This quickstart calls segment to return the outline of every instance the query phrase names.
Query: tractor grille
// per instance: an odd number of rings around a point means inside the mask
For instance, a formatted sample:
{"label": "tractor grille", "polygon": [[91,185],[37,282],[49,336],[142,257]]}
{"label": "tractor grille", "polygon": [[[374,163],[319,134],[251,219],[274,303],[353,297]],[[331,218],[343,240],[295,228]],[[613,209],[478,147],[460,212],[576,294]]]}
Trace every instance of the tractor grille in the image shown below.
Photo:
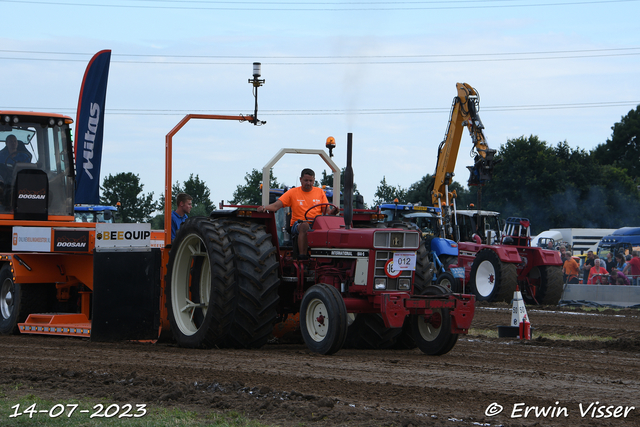
{"label": "tractor grille", "polygon": [[393,251],[376,251],[375,257],[375,261],[374,280],[382,278],[386,279],[386,290],[398,290],[398,284],[401,279],[408,279],[411,281],[413,271],[408,270],[402,271],[399,277],[395,278],[391,278],[386,275],[385,270],[385,265],[389,259],[393,258]]}
{"label": "tractor grille", "polygon": [[374,248],[383,248],[399,250],[405,249],[406,250],[417,250],[420,243],[420,234],[415,231],[376,231],[374,234]]}

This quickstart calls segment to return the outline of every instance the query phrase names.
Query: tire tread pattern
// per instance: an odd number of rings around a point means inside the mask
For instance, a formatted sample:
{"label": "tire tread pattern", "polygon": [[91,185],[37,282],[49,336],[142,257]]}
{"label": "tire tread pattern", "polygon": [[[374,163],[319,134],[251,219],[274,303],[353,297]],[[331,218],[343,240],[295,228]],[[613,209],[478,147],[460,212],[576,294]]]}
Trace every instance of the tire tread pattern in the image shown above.
{"label": "tire tread pattern", "polygon": [[224,346],[234,348],[259,348],[266,344],[272,332],[277,315],[277,309],[279,301],[278,288],[280,283],[278,272],[277,250],[272,243],[272,235],[266,232],[266,227],[258,223],[233,220],[223,220],[222,225],[230,240],[232,247],[238,293],[238,302],[235,314],[228,337],[225,341]]}
{"label": "tire tread pattern", "polygon": [[[165,280],[166,304],[173,337],[180,346],[194,348],[210,348],[220,346],[228,333],[232,323],[237,303],[237,292],[234,280],[233,255],[230,243],[221,226],[211,219],[203,217],[188,218],[181,227],[175,237],[169,258]],[[171,278],[178,250],[184,239],[191,234],[197,234],[204,243],[209,260],[211,271],[211,296],[206,313],[198,331],[192,335],[186,335],[177,327],[173,311],[171,294],[172,288]]]}
{"label": "tire tread pattern", "polygon": [[349,326],[346,340],[344,346],[345,348],[364,349],[385,349],[392,348],[396,343],[397,338],[402,332],[403,328],[385,328],[384,321],[379,313],[363,313],[357,315],[353,323]]}
{"label": "tire tread pattern", "polygon": [[557,266],[545,266],[541,267],[541,276],[540,293],[540,297],[538,300],[541,304],[550,305],[557,305],[561,298],[564,289],[562,271],[561,267]]}

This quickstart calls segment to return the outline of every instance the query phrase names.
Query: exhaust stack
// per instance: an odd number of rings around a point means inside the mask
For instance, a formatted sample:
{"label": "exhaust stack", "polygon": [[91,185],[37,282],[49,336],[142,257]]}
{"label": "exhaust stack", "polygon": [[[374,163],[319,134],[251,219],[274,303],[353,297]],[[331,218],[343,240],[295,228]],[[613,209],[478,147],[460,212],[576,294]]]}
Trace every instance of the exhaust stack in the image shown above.
{"label": "exhaust stack", "polygon": [[352,225],[353,213],[353,182],[352,153],[352,133],[347,133],[347,154],[346,167],[344,177],[344,211],[345,229],[350,229]]}

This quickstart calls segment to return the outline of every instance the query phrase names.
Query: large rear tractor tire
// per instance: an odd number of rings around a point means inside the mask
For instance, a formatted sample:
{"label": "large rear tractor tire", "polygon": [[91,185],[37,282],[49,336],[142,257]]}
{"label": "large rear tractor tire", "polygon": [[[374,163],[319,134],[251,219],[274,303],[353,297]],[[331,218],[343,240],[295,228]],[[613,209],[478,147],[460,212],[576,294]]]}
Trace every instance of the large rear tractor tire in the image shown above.
{"label": "large rear tractor tire", "polygon": [[271,234],[267,233],[264,225],[257,223],[231,220],[227,220],[221,223],[231,243],[233,254],[233,262],[235,269],[235,279],[238,290],[238,302],[230,332],[225,343],[227,347],[238,348],[259,348],[266,344],[273,330],[277,316],[279,278],[278,273],[279,266],[275,247],[273,246]]}
{"label": "large rear tractor tire", "polygon": [[413,335],[412,324],[411,316],[407,316],[405,320],[402,328],[402,332],[396,337],[396,343],[390,348],[397,350],[406,350],[415,349],[417,346]]}
{"label": "large rear tractor tire", "polygon": [[348,328],[347,337],[344,346],[345,348],[366,349],[386,349],[391,348],[395,345],[397,337],[401,334],[403,328],[387,328],[381,315],[376,313],[362,313],[357,315],[354,321]]}
{"label": "large rear tractor tire", "polygon": [[300,313],[301,331],[307,347],[314,352],[326,355],[333,354],[341,349],[346,339],[348,323],[346,307],[343,298],[335,287],[325,284],[318,284],[311,287],[305,292],[301,304]]}
{"label": "large rear tractor tire", "polygon": [[[458,334],[451,333],[451,317],[448,309],[434,309],[432,315],[428,318],[421,315],[411,315],[412,329],[414,339],[419,349],[424,353],[428,355],[442,355],[448,353],[455,345],[458,339]],[[445,287],[433,285],[424,290],[424,295],[447,295],[451,293]]]}
{"label": "large rear tractor tire", "polygon": [[450,270],[450,266],[458,263],[458,258],[455,256],[443,256],[441,260],[442,263],[444,267],[445,271],[449,272]]}
{"label": "large rear tractor tire", "polygon": [[49,300],[46,284],[22,284],[13,282],[13,276],[10,265],[6,262],[0,270],[0,335],[19,334],[18,323],[24,322],[30,313],[46,312]]}
{"label": "large rear tractor tire", "polygon": [[535,291],[535,300],[527,295],[523,294],[523,298],[526,303],[533,304],[537,303],[545,305],[557,305],[561,298],[564,288],[562,270],[560,266],[541,266],[533,268],[528,275],[532,282],[537,283],[537,288]]}
{"label": "large rear tractor tire", "polygon": [[478,301],[486,301],[490,302],[499,301],[511,301],[517,285],[517,272],[515,264],[501,262],[496,252],[490,249],[484,249],[479,251],[472,265],[470,279],[470,287],[475,296]]}
{"label": "large rear tractor tire", "polygon": [[[413,295],[422,295],[426,288],[432,285],[434,276],[436,269],[434,263],[430,261],[430,249],[427,248],[431,240],[425,240],[423,239],[416,255],[416,266],[413,290]],[[394,349],[413,349],[417,346],[414,339],[411,324],[410,316],[407,316],[400,333],[396,336],[395,343],[392,347]]]}
{"label": "large rear tractor tire", "polygon": [[[416,264],[415,279],[413,282],[413,295],[422,295],[426,288],[433,284],[433,278],[436,271],[436,267],[434,263],[430,261],[430,250],[431,239],[427,240],[423,239],[416,255]],[[402,327],[401,331],[396,337],[392,348],[398,350],[410,350],[417,347],[416,342],[413,338],[413,332],[411,328],[411,317],[407,316]]]}
{"label": "large rear tractor tire", "polygon": [[427,286],[432,285],[435,270],[435,266],[430,260],[430,251],[426,246],[427,242],[423,239],[416,254],[416,265],[414,285],[414,294],[421,294]]}
{"label": "large rear tractor tire", "polygon": [[165,289],[168,313],[172,333],[179,346],[194,348],[209,348],[220,345],[226,337],[230,329],[237,304],[237,294],[234,277],[231,246],[223,228],[217,223],[207,218],[197,217],[188,219],[180,228],[172,244],[165,281],[166,285]]}

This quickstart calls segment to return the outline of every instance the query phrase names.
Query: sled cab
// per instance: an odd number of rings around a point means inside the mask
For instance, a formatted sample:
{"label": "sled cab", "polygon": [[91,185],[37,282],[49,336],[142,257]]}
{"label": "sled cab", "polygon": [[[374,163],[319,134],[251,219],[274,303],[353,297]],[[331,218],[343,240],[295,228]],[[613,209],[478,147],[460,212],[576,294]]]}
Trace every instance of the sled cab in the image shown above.
{"label": "sled cab", "polygon": [[63,115],[26,112],[0,111],[0,216],[6,219],[29,220],[48,220],[52,216],[58,219],[73,219],[74,175],[70,128],[71,118]]}

